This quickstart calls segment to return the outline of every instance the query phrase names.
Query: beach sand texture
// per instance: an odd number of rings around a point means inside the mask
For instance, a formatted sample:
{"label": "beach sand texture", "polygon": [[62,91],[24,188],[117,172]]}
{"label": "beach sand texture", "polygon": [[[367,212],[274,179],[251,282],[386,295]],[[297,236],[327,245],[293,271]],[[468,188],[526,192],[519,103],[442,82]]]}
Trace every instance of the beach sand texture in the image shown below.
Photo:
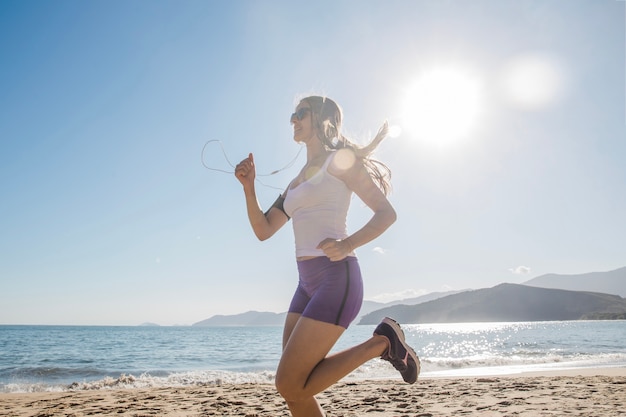
{"label": "beach sand texture", "polygon": [[[602,416],[626,416],[626,371],[622,368],[613,375],[521,376],[458,378],[423,378],[413,385],[391,380],[377,381],[341,382],[317,396],[329,416],[409,416],[413,417],[464,416]],[[135,416],[218,416],[277,417],[291,415],[272,384],[241,384],[237,385],[179,387],[140,389],[121,389],[117,388],[88,391],[0,394],[0,416],[6,416]]]}

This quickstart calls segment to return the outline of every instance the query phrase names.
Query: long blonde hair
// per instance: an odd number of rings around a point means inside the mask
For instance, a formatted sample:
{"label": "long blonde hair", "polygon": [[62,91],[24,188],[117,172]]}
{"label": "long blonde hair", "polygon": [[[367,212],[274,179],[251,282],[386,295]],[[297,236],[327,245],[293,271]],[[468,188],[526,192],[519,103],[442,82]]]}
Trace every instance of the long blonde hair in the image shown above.
{"label": "long blonde hair", "polygon": [[375,137],[366,146],[359,146],[342,134],[341,130],[343,117],[343,113],[341,108],[336,102],[329,98],[320,96],[309,96],[301,100],[309,105],[311,109],[313,126],[316,130],[321,141],[327,148],[333,150],[345,148],[351,149],[357,158],[361,159],[370,176],[385,195],[389,194],[391,190],[391,171],[385,164],[370,157],[370,156],[380,143],[388,134],[388,125],[386,121],[381,127]]}

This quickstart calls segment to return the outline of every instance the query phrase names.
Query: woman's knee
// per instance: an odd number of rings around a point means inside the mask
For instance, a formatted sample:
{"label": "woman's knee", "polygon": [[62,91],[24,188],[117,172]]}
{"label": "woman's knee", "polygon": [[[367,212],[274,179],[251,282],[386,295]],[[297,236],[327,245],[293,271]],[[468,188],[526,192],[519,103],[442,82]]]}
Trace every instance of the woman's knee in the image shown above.
{"label": "woman's knee", "polygon": [[279,394],[288,402],[298,402],[306,399],[311,396],[305,394],[305,387],[306,381],[302,381],[292,375],[287,374],[279,371],[276,375],[275,382],[275,386]]}

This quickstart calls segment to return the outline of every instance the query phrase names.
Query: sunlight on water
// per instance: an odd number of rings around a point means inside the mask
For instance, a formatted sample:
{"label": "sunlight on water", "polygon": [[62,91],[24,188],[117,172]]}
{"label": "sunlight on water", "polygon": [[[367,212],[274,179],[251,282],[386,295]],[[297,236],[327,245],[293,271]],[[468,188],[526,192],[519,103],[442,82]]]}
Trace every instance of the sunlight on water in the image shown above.
{"label": "sunlight on water", "polygon": [[[438,375],[442,376],[502,374],[529,371],[583,367],[626,366],[626,348],[620,340],[626,337],[626,322],[526,322],[504,323],[470,323],[403,325],[407,341],[414,348],[421,359],[422,375]],[[372,361],[366,368],[359,371],[352,376],[369,377],[380,374],[386,377],[390,374],[387,364],[382,361]]]}
{"label": "sunlight on water", "polygon": [[547,368],[558,366],[596,366],[602,366],[608,362],[624,363],[626,359],[626,351],[616,337],[615,333],[605,327],[620,327],[622,336],[626,336],[626,331],[623,325],[619,326],[615,322],[604,325],[598,322],[522,322],[520,323],[468,323],[413,325],[406,326],[407,338],[415,343],[423,360],[423,369],[427,372],[466,370],[458,374],[465,374],[467,369],[495,371],[498,366],[501,372],[514,372],[521,369],[542,367]]}

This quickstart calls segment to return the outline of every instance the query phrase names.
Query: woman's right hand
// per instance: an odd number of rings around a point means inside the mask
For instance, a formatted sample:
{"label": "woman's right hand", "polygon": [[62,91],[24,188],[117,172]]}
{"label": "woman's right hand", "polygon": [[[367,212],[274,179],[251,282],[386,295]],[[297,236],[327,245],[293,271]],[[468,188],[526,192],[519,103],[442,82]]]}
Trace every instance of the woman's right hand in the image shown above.
{"label": "woman's right hand", "polygon": [[254,158],[251,152],[248,157],[240,162],[235,169],[235,175],[236,177],[244,187],[244,188],[253,186],[254,184],[256,173],[255,171]]}

